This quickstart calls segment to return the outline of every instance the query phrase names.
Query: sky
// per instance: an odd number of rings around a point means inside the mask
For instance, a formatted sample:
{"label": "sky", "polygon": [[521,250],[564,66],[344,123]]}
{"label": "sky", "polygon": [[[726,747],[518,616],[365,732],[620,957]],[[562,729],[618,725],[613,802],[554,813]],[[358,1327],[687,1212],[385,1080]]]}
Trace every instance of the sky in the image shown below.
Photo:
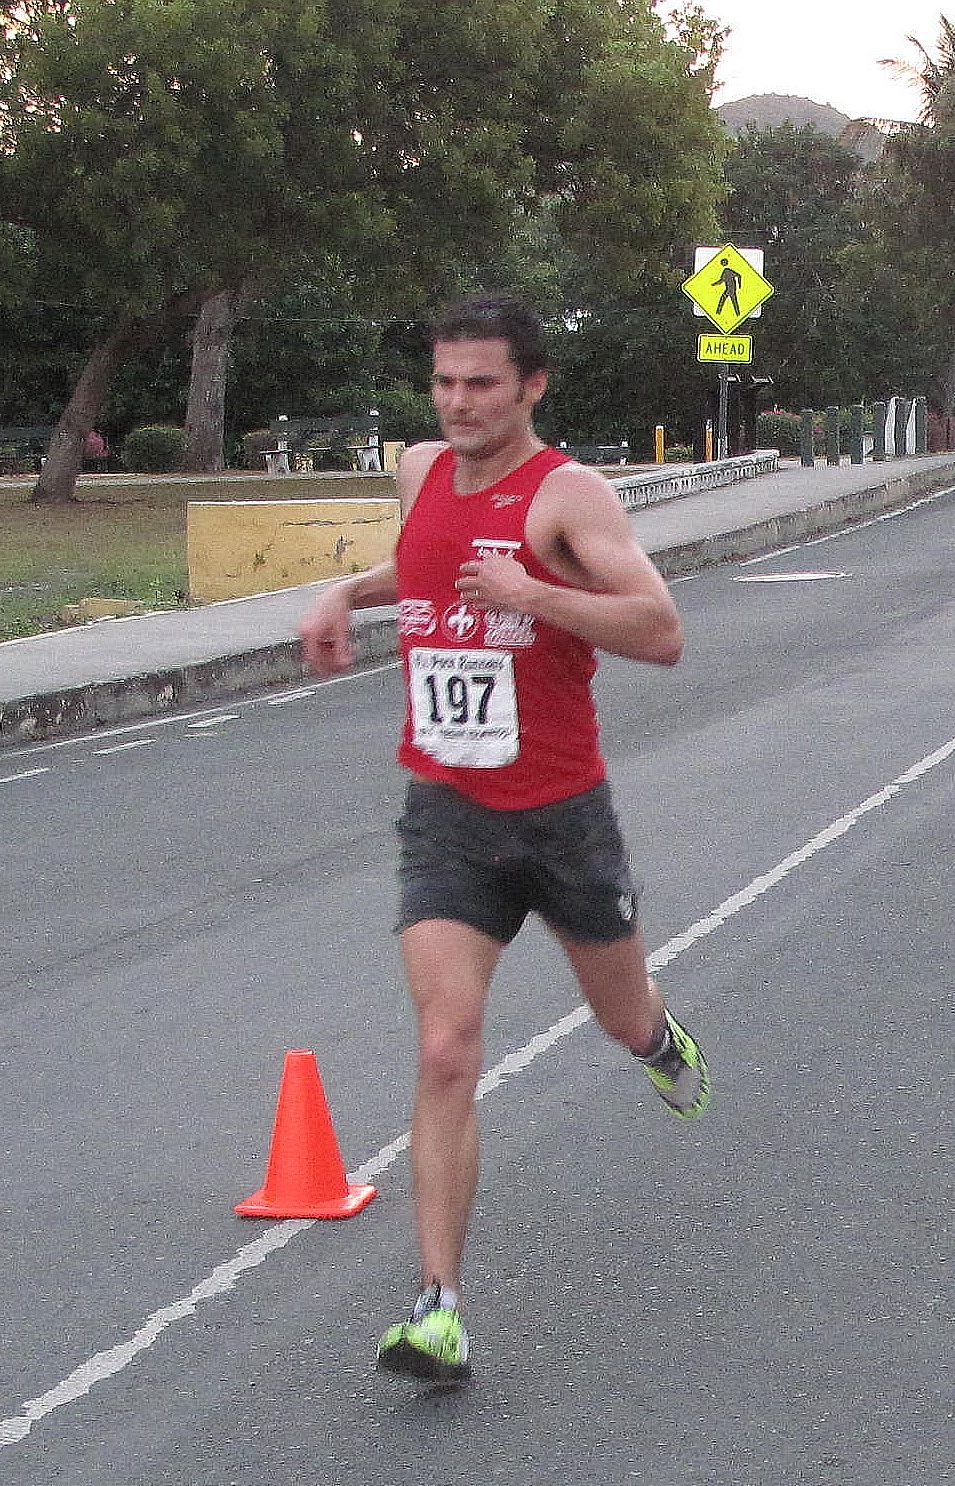
{"label": "sky", "polygon": [[918,64],[918,53],[907,38],[914,36],[934,56],[941,13],[955,22],[955,0],[908,0],[898,5],[889,0],[700,0],[705,14],[732,28],[717,75],[718,87],[714,100],[717,105],[754,95],[772,93],[805,97],[832,106],[853,118],[867,117],[914,121],[919,111],[918,87],[900,80],[878,62],[884,57]]}

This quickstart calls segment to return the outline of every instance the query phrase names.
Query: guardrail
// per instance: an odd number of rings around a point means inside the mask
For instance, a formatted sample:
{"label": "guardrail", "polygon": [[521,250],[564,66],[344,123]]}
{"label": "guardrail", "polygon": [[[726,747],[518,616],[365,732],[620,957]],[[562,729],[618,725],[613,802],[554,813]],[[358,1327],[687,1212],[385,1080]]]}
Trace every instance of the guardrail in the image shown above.
{"label": "guardrail", "polygon": [[641,509],[656,503],[689,494],[738,483],[744,480],[777,470],[779,466],[779,450],[756,450],[750,454],[693,465],[668,466],[658,471],[611,478],[611,482],[627,510]]}

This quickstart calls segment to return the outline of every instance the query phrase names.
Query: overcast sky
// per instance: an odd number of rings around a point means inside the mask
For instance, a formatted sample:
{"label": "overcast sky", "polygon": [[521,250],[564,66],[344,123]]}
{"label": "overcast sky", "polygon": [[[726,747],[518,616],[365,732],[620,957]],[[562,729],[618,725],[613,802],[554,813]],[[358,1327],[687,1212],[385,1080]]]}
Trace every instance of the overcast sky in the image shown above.
{"label": "overcast sky", "polygon": [[912,121],[918,116],[918,89],[894,76],[891,70],[878,64],[883,57],[918,63],[918,54],[907,38],[913,35],[934,55],[941,13],[955,22],[955,0],[904,0],[899,5],[889,0],[700,0],[705,13],[732,29],[718,74],[719,87],[714,100],[718,104],[758,94],[789,94],[832,105],[852,117],[873,117]]}

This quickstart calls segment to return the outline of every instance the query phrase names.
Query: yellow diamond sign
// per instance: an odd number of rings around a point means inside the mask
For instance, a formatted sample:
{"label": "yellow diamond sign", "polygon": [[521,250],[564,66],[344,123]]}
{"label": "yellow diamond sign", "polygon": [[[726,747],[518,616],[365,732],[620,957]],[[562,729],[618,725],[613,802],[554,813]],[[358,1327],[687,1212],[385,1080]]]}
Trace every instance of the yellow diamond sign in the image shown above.
{"label": "yellow diamond sign", "polygon": [[761,267],[762,253],[751,249],[748,256],[732,245],[728,244],[712,253],[682,285],[682,290],[717,328],[728,334],[754,313],[773,293],[774,289],[750,259],[757,256]]}

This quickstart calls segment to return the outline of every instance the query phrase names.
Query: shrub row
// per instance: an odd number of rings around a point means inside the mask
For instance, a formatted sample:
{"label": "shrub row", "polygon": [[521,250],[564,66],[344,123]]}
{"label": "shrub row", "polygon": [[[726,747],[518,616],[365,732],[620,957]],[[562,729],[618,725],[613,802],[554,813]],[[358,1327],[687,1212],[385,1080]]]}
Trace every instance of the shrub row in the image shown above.
{"label": "shrub row", "polygon": [[[122,449],[122,461],[127,470],[150,473],[163,473],[177,469],[182,459],[185,432],[179,427],[165,425],[152,425],[135,429],[125,439]],[[758,415],[756,422],[757,445],[762,448],[777,448],[785,455],[794,455],[799,453],[800,414],[775,409]],[[259,468],[264,465],[263,450],[274,445],[274,435],[268,430],[256,430],[241,439],[241,460],[246,467]],[[692,459],[693,449],[677,446],[667,450],[667,459],[676,460]],[[817,419],[816,442],[824,438],[821,413]]]}

